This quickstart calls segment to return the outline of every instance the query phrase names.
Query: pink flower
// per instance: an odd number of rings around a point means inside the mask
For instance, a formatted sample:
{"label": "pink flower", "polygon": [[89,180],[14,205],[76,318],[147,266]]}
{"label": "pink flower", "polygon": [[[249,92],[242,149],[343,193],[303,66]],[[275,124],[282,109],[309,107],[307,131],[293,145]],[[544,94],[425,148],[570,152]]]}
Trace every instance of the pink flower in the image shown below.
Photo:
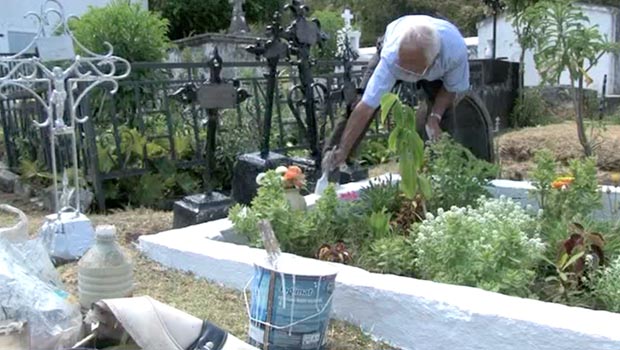
{"label": "pink flower", "polygon": [[359,199],[359,195],[357,192],[353,191],[349,192],[343,193],[339,195],[339,199],[347,201],[350,201]]}

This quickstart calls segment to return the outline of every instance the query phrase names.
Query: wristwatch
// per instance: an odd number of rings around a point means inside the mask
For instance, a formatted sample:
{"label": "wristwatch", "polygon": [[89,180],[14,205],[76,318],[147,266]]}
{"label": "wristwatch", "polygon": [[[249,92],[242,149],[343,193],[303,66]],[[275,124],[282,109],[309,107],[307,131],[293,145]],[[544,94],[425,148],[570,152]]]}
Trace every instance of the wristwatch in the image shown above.
{"label": "wristwatch", "polygon": [[428,116],[431,117],[435,117],[437,118],[440,123],[442,119],[442,116],[440,114],[433,112]]}

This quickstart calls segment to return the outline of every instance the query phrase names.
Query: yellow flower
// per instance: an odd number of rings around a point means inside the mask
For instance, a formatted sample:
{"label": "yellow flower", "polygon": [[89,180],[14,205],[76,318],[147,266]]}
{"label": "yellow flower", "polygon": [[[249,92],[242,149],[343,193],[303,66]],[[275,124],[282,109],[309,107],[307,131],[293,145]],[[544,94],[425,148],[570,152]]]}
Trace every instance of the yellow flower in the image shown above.
{"label": "yellow flower", "polygon": [[616,186],[620,185],[620,173],[618,172],[616,172],[611,174],[611,179],[612,183]]}

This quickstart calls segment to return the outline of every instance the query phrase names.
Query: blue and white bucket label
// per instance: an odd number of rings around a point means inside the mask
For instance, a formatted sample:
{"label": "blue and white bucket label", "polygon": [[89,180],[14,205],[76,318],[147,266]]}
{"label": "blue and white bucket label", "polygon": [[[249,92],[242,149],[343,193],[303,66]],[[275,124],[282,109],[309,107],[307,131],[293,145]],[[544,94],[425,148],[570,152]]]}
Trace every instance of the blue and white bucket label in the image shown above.
{"label": "blue and white bucket label", "polygon": [[[251,317],[255,320],[270,324],[269,333],[265,340],[265,325],[258,322],[250,322],[249,337],[253,346],[262,346],[267,341],[271,350],[297,349],[310,350],[321,350],[327,342],[326,332],[329,325],[331,309],[331,297],[334,291],[336,275],[316,276],[300,276],[276,272],[256,265],[252,288]],[[269,289],[273,277],[273,286],[270,317],[268,317],[269,299]]]}

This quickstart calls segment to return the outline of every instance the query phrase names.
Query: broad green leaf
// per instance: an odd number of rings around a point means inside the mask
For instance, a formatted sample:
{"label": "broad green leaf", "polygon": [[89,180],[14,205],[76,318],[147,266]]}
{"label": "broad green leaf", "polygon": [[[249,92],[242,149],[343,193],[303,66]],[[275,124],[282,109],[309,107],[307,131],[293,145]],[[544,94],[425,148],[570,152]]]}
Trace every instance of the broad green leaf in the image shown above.
{"label": "broad green leaf", "polygon": [[419,134],[415,131],[413,131],[411,137],[411,139],[413,143],[413,148],[414,156],[417,162],[418,167],[420,167],[423,161],[424,157],[424,143],[422,139]]}
{"label": "broad green leaf", "polygon": [[563,253],[559,260],[557,264],[558,267],[562,269],[565,265],[569,257],[570,256],[566,253]]}
{"label": "broad green leaf", "polygon": [[566,263],[565,267],[568,267],[572,265],[578,260],[586,253],[582,251],[572,256]]}
{"label": "broad green leaf", "polygon": [[425,199],[430,199],[432,195],[431,184],[429,180],[426,176],[420,175],[418,179],[420,190]]}
{"label": "broad green leaf", "polygon": [[392,108],[395,103],[397,103],[398,97],[396,94],[392,93],[387,93],[382,96],[381,101],[381,121],[383,125],[385,123]]}
{"label": "broad green leaf", "polygon": [[398,127],[397,126],[391,133],[388,140],[388,146],[390,150],[396,151],[397,149],[398,143],[400,136],[402,133],[402,129]]}

